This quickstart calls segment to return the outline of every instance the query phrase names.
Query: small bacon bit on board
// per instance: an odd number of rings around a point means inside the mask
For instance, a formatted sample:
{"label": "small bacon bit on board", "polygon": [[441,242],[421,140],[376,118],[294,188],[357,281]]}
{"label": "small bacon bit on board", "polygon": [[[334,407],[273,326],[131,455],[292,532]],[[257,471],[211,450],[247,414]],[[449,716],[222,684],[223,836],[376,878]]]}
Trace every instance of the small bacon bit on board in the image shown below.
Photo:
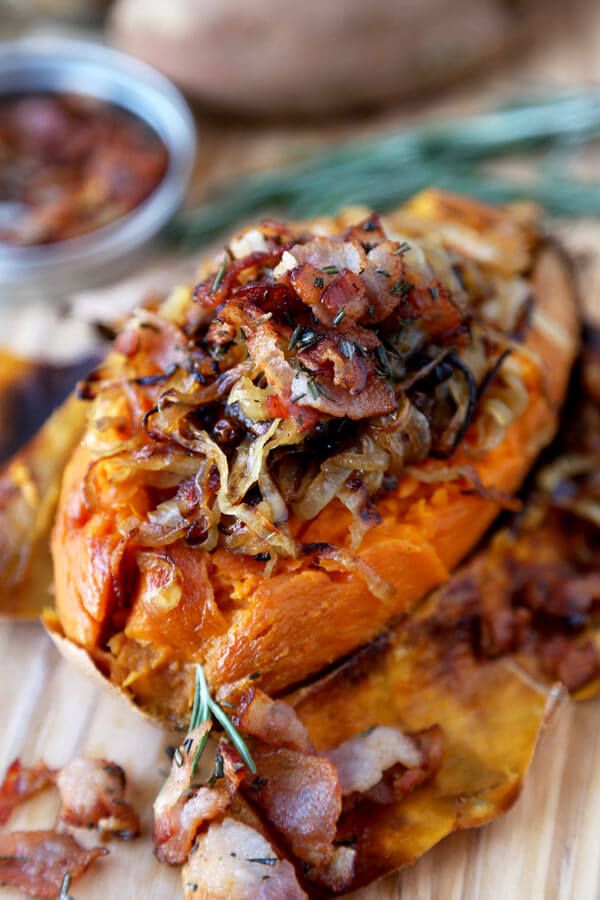
{"label": "small bacon bit on board", "polygon": [[209,719],[193,730],[175,752],[170,774],[154,804],[154,823],[153,838],[156,848],[156,855],[160,862],[176,866],[184,863],[202,825],[223,814],[231,804],[245,773],[245,766],[237,752],[226,740],[218,743],[215,760],[214,784],[191,787],[195,755],[198,748],[210,731],[212,724]]}
{"label": "small bacon bit on board", "polygon": [[17,757],[10,765],[0,788],[0,825],[6,823],[16,807],[30,797],[54,783],[56,773],[48,768],[44,762],[40,760],[32,766],[23,766],[21,762]]}
{"label": "small bacon bit on board", "polygon": [[349,739],[327,753],[327,756],[336,767],[339,774],[341,789],[344,796],[354,793],[365,793],[381,781],[385,771],[400,763],[408,769],[417,769],[422,765],[424,757],[416,741],[396,728],[385,726],[377,726],[371,730]]}
{"label": "small bacon bit on board", "polygon": [[97,858],[109,854],[107,849],[98,847],[89,849],[81,847],[70,834],[48,831],[0,832],[0,884],[17,888],[32,896],[57,898],[65,875],[68,872],[73,880],[82,874]]}
{"label": "small bacon bit on board", "polygon": [[140,835],[140,823],[137,814],[124,799],[126,777],[122,768],[109,760],[78,758],[69,763],[60,771],[56,780],[62,803],[60,815],[63,822],[76,827],[97,828],[103,837],[118,837],[124,840],[132,839]]}
{"label": "small bacon bit on board", "polygon": [[286,860],[280,859],[269,842],[255,829],[231,818],[226,818],[220,823],[211,824],[207,830],[198,837],[187,862],[182,871],[182,878],[186,900],[284,900],[304,900],[307,896],[298,883],[293,866]]}
{"label": "small bacon bit on board", "polygon": [[315,753],[306,728],[290,705],[283,701],[272,699],[260,689],[254,688],[247,692],[241,700],[235,722],[242,732],[257,738],[267,744],[294,750],[307,754]]}

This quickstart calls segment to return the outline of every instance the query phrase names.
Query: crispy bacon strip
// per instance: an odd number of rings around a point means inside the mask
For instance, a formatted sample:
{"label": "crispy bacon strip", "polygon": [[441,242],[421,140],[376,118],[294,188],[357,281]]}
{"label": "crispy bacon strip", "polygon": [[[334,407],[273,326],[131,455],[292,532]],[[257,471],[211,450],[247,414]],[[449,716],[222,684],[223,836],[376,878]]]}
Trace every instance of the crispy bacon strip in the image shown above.
{"label": "crispy bacon strip", "polygon": [[307,896],[298,883],[294,869],[289,861],[281,859],[266,838],[255,829],[232,818],[226,818],[220,823],[213,823],[197,840],[187,862],[182,871],[182,878],[186,900],[284,900],[302,900]]}
{"label": "crispy bacon strip", "polygon": [[259,777],[252,782],[252,798],[265,812],[269,820],[286,840],[294,854],[310,866],[319,869],[325,868],[333,856],[337,824],[342,808],[342,795],[336,768],[330,760],[314,755],[307,755],[284,748],[275,750],[258,748],[253,751]]}
{"label": "crispy bacon strip", "polygon": [[73,879],[82,874],[97,858],[108,854],[108,850],[100,847],[88,849],[81,847],[71,835],[50,830],[40,831],[8,832],[0,833],[0,884],[18,888],[31,896],[42,897],[57,897],[65,874],[69,873]]}
{"label": "crispy bacon strip", "polygon": [[179,865],[184,863],[199,831],[204,824],[223,814],[231,804],[244,776],[245,766],[234,748],[226,741],[219,741],[215,758],[215,769],[212,784],[192,788],[193,762],[198,745],[210,731],[211,721],[206,721],[190,734],[175,753],[170,774],[154,804],[154,825],[153,836],[158,860],[171,865]]}
{"label": "crispy bacon strip", "polygon": [[424,756],[415,740],[397,728],[385,726],[378,726],[367,732],[349,739],[327,753],[327,757],[336,766],[339,776],[342,794],[365,793],[380,782],[385,771],[401,763],[406,769],[417,769],[423,764]]}
{"label": "crispy bacon strip", "polygon": [[56,772],[48,768],[42,760],[38,761],[35,765],[27,767],[22,765],[20,759],[16,758],[10,765],[0,788],[0,825],[5,824],[16,807],[30,797],[54,783]]}
{"label": "crispy bacon strip", "polygon": [[118,837],[124,840],[132,839],[140,835],[140,824],[138,816],[132,808],[124,799],[126,784],[126,777],[122,768],[109,760],[78,758],[68,764],[60,771],[56,780],[62,803],[60,814],[62,821],[76,827],[97,828],[103,837]]}
{"label": "crispy bacon strip", "polygon": [[306,728],[290,705],[284,701],[272,699],[260,689],[254,688],[245,694],[240,703],[235,720],[236,726],[245,733],[257,738],[270,746],[283,747],[307,754],[315,753]]}

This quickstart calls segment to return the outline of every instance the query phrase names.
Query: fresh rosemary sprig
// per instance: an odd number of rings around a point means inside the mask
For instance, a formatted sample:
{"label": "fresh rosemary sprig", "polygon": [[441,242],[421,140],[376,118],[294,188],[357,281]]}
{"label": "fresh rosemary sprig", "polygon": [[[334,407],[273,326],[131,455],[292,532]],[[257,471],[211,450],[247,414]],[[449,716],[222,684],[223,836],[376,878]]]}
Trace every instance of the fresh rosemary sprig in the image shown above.
{"label": "fresh rosemary sprig", "polygon": [[58,900],[74,900],[74,898],[69,894],[69,890],[71,885],[72,877],[70,872],[65,872],[62,881],[58,898]]}
{"label": "fresh rosemary sprig", "polygon": [[[203,668],[200,664],[196,664],[195,691],[189,728],[190,732],[213,716],[223,729],[240,755],[246,766],[252,774],[256,774],[257,769],[247,746],[243,739],[231,721],[210,694]],[[192,778],[195,773],[198,764],[206,746],[208,739],[208,732],[200,741],[194,755],[192,766]]]}
{"label": "fresh rosemary sprig", "polygon": [[489,112],[436,124],[425,124],[368,140],[354,141],[300,163],[231,182],[214,200],[178,217],[170,228],[170,238],[181,245],[196,247],[245,218],[267,210],[296,218],[333,213],[346,204],[363,203],[385,211],[425,187],[434,186],[496,202],[528,198],[546,207],[552,213],[569,216],[600,215],[600,183],[570,178],[557,166],[537,165],[534,177],[516,182],[491,176],[483,167],[487,161],[504,156],[543,150],[569,150],[600,137],[600,92],[597,88],[524,101]]}
{"label": "fresh rosemary sprig", "polygon": [[222,262],[214,278],[210,291],[211,294],[215,293],[219,287],[225,274],[231,258],[228,250],[226,247]]}

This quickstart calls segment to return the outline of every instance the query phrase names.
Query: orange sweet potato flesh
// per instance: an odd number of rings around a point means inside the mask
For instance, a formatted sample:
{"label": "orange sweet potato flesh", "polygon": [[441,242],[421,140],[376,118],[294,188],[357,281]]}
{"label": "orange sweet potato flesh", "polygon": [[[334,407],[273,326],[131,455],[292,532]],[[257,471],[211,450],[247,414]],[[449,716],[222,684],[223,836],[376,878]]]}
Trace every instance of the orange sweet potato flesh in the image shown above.
{"label": "orange sweet potato flesh", "polygon": [[[260,671],[262,688],[277,693],[313,675],[372,639],[391,621],[408,612],[429,591],[446,580],[454,566],[474,547],[499,511],[498,503],[473,493],[466,494],[458,482],[424,486],[407,477],[401,480],[396,494],[379,503],[382,522],[367,534],[359,551],[361,557],[396,588],[396,599],[390,604],[373,597],[362,578],[353,573],[313,567],[309,559],[282,561],[275,576],[264,580],[262,563],[221,550],[208,554],[182,545],[169,547],[186,573],[180,613],[160,611],[141,580],[136,583],[126,609],[118,609],[116,616],[109,560],[119,550],[116,515],[109,484],[97,492],[101,505],[92,515],[83,513],[83,479],[90,459],[87,451],[80,446],[67,467],[53,539],[57,610],[65,636],[88,651],[115,684],[122,686],[137,703],[160,718],[184,722],[192,690],[191,679],[184,680],[187,690],[172,691],[170,686],[189,662],[203,661],[211,686],[216,689]],[[543,362],[541,368],[527,354],[521,357],[530,401],[524,413],[510,426],[498,447],[478,460],[468,455],[469,433],[450,465],[467,462],[476,468],[484,484],[512,493],[518,488],[540,450],[553,435],[577,345],[578,320],[570,269],[560,253],[550,244],[538,250],[532,280],[536,308],[525,346]],[[307,542],[332,540],[345,531],[349,515],[334,503],[303,529],[302,539]],[[129,501],[139,509],[147,502],[142,489]]]}

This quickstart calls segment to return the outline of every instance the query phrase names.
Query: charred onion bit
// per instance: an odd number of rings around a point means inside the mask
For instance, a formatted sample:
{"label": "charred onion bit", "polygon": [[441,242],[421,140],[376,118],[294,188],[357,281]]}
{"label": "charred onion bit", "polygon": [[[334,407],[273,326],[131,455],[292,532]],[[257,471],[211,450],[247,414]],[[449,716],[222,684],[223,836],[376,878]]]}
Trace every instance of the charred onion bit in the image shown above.
{"label": "charred onion bit", "polygon": [[[86,476],[86,496],[93,507],[96,479],[114,471],[116,483],[132,481],[149,493],[144,503],[129,503],[121,530],[125,541],[148,547],[169,545],[180,539],[208,551],[220,547],[254,557],[267,553],[270,573],[281,557],[298,558],[303,552],[295,523],[311,521],[336,498],[355,518],[341,563],[346,568],[367,531],[379,523],[376,503],[407,467],[431,457],[451,458],[480,412],[472,443],[485,436],[487,418],[493,423],[495,443],[527,402],[514,352],[507,361],[504,337],[520,313],[526,284],[518,267],[505,274],[457,251],[451,240],[398,236],[374,214],[351,228],[313,230],[270,222],[238,234],[195,290],[176,290],[157,314],[145,309],[134,316],[117,339],[113,357],[81,385],[80,395],[93,400],[92,424],[84,443],[95,459]],[[362,574],[377,597],[383,589],[364,567]],[[493,395],[496,388],[503,391],[501,404]]]}
{"label": "charred onion bit", "polygon": [[65,766],[58,774],[56,781],[61,797],[62,804],[60,813],[61,821],[76,827],[97,828],[103,837],[117,837],[127,841],[140,835],[140,824],[138,816],[124,798],[126,783],[126,777],[122,768],[114,763],[104,759],[77,758]]}
{"label": "charred onion bit", "polygon": [[54,783],[56,772],[48,768],[42,759],[32,766],[27,767],[22,765],[21,761],[17,758],[10,764],[0,788],[0,825],[5,824],[16,807],[30,797]]}
{"label": "charred onion bit", "polygon": [[49,830],[45,831],[0,832],[0,885],[13,886],[34,897],[55,898],[59,895],[65,874],[69,873],[72,879],[79,877],[97,858],[108,854],[108,850],[100,847],[88,849],[81,847],[73,837],[69,834]]}

